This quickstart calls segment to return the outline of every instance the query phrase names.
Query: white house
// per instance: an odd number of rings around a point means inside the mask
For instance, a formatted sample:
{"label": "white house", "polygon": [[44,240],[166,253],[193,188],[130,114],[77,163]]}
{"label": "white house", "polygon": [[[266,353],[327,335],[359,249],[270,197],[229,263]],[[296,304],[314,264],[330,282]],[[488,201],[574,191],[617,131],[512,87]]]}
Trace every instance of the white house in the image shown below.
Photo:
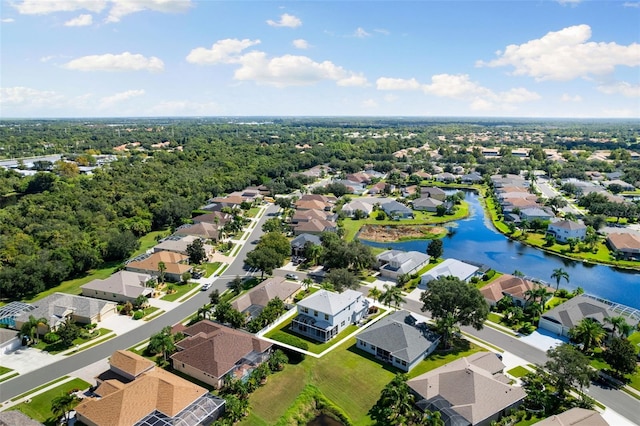
{"label": "white house", "polygon": [[561,220],[548,225],[547,233],[554,235],[557,241],[562,242],[566,242],[568,238],[576,238],[581,241],[585,239],[587,227],[584,224],[572,221],[566,220]]}
{"label": "white house", "polygon": [[407,311],[396,311],[375,323],[357,336],[357,347],[362,350],[371,354],[382,361],[390,364],[399,369],[407,372],[416,366],[436,349],[440,341],[440,336],[429,330],[425,322],[420,322],[413,314]]}
{"label": "white house", "polygon": [[441,277],[453,276],[465,281],[469,280],[474,276],[479,274],[479,267],[454,259],[446,259],[440,264],[431,269],[421,276],[419,287],[425,289],[431,280],[435,280]]}
{"label": "white house", "polygon": [[341,293],[336,293],[325,290],[321,290],[307,297],[299,302],[297,308],[298,313],[291,323],[291,330],[324,343],[334,337],[351,324],[357,323],[367,315],[369,304],[363,294],[354,290],[348,289]]}
{"label": "white house", "polygon": [[364,213],[364,216],[367,217],[370,215],[373,210],[373,205],[372,203],[359,200],[354,200],[348,203],[343,206],[341,211],[348,217],[353,217],[358,210]]}
{"label": "white house", "polygon": [[422,268],[429,263],[430,256],[424,253],[413,251],[406,252],[399,250],[387,250],[376,257],[381,276],[391,278],[395,280],[399,275],[416,273]]}

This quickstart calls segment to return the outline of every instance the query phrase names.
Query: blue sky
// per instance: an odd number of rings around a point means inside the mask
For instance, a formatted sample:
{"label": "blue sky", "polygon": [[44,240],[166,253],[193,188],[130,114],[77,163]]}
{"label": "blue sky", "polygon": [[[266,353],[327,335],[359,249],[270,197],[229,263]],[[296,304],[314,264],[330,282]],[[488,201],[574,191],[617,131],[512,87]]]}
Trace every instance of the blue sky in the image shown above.
{"label": "blue sky", "polygon": [[221,116],[464,116],[493,117],[640,117],[640,1],[581,1],[577,0],[499,1],[313,1],[83,0],[1,0],[0,117]]}

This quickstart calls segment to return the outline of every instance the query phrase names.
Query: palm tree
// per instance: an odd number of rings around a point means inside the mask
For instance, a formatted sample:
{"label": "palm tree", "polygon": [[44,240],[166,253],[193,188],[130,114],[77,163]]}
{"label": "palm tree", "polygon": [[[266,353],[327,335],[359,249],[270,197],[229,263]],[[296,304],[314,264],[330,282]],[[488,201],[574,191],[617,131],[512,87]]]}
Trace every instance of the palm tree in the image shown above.
{"label": "palm tree", "polygon": [[313,281],[312,279],[307,277],[308,278],[305,278],[301,281],[302,287],[304,291],[307,291],[313,283]]}
{"label": "palm tree", "polygon": [[405,302],[402,296],[401,289],[395,286],[390,286],[387,284],[384,285],[385,291],[379,300],[389,307],[394,307],[397,309],[401,304]]}
{"label": "palm tree", "polygon": [[513,275],[520,278],[524,278],[525,276],[526,275],[522,272],[518,270],[514,270],[513,274],[511,275]]}
{"label": "palm tree", "polygon": [[369,291],[368,296],[368,297],[372,298],[375,302],[378,302],[380,299],[382,295],[382,294],[381,290],[376,287],[374,287]]}
{"label": "palm tree", "polygon": [[40,318],[36,319],[33,315],[30,315],[28,319],[21,327],[20,331],[20,335],[29,337],[30,341],[37,343],[38,338],[39,334],[39,326],[48,326],[48,322],[46,318]]}
{"label": "palm tree", "polygon": [[51,402],[51,412],[57,417],[64,416],[64,420],[65,424],[69,424],[69,413],[81,400],[74,394],[64,394],[55,398]]}
{"label": "palm tree", "polygon": [[551,278],[555,279],[556,281],[557,286],[556,287],[556,291],[558,291],[561,279],[565,279],[569,284],[569,274],[562,268],[556,268],[558,269],[554,269],[552,275],[551,273]]}
{"label": "palm tree", "polygon": [[583,345],[583,352],[587,352],[594,346],[599,346],[606,337],[607,333],[606,332],[600,323],[590,318],[585,318],[573,328],[569,332],[569,336],[575,341]]}
{"label": "palm tree", "polygon": [[166,326],[158,333],[151,336],[148,347],[149,351],[153,353],[162,353],[165,361],[168,361],[169,356],[176,348],[173,336],[171,333],[171,326]]}
{"label": "palm tree", "polygon": [[611,324],[612,332],[615,336],[618,331],[620,337],[629,335],[626,332],[630,331],[629,327],[630,327],[626,320],[623,316],[616,316],[614,317],[608,317],[604,318],[604,322]]}
{"label": "palm tree", "polygon": [[162,284],[164,284],[165,277],[166,265],[163,261],[159,261],[161,262],[158,262],[159,282]]}

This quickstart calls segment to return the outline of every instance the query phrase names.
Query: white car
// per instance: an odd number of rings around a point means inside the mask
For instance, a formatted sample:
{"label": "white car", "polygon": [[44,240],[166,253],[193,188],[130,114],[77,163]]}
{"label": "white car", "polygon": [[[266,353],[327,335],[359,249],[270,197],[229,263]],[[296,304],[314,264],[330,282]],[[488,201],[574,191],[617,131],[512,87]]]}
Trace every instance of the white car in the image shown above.
{"label": "white car", "polygon": [[206,283],[201,287],[201,291],[205,291],[209,289],[210,289],[212,284],[210,283]]}
{"label": "white car", "polygon": [[294,274],[288,273],[285,276],[285,278],[293,280],[298,280],[298,276]]}

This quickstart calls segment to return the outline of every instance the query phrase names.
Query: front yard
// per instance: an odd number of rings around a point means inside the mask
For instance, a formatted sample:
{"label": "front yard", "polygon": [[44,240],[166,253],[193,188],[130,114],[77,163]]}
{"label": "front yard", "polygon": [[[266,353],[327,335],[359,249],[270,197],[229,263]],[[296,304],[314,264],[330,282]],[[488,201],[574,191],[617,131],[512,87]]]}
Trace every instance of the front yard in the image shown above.
{"label": "front yard", "polygon": [[29,402],[24,402],[17,405],[13,408],[20,411],[31,418],[48,426],[58,425],[58,420],[51,411],[51,404],[52,400],[73,390],[84,390],[89,388],[90,384],[80,379],[76,378],[38,395],[32,397]]}

